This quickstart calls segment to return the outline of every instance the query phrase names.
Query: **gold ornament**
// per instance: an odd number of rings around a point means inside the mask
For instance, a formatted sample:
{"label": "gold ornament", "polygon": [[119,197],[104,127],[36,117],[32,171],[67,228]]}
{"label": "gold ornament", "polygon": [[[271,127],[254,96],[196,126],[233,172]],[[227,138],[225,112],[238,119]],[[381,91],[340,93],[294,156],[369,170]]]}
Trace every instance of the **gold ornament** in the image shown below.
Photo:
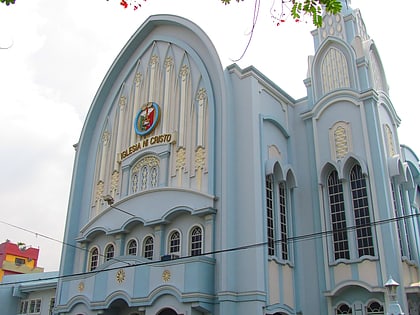
{"label": "gold ornament", "polygon": [[162,274],[162,278],[164,282],[168,282],[170,280],[171,276],[171,274],[169,270],[164,270]]}
{"label": "gold ornament", "polygon": [[116,274],[116,279],[118,283],[122,283],[125,279],[125,271],[123,269],[119,269]]}

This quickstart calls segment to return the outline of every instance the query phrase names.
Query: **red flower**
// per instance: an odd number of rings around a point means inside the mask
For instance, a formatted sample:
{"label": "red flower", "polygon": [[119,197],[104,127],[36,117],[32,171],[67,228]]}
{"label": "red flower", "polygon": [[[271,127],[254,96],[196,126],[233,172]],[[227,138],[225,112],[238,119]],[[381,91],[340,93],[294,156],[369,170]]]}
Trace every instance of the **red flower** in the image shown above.
{"label": "red flower", "polygon": [[121,3],[119,3],[123,6],[125,7],[123,8],[127,8],[128,7],[128,3],[124,0],[121,0]]}

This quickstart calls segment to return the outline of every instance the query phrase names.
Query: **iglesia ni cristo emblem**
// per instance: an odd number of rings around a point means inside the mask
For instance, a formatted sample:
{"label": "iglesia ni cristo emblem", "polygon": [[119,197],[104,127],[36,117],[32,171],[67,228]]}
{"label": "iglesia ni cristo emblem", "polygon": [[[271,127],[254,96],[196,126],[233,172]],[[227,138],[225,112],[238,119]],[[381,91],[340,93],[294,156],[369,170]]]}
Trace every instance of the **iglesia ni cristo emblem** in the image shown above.
{"label": "iglesia ni cristo emblem", "polygon": [[141,136],[144,136],[152,132],[158,123],[160,118],[160,110],[159,105],[154,102],[149,102],[143,105],[141,109],[136,116],[134,124],[135,130],[136,133]]}

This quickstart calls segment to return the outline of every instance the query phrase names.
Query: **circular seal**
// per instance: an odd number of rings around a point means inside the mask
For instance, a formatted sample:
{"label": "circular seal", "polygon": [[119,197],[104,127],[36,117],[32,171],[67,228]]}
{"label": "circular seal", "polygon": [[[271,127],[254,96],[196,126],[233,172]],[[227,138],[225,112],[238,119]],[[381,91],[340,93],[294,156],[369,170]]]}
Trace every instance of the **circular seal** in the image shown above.
{"label": "circular seal", "polygon": [[149,102],[142,106],[141,110],[137,113],[134,124],[135,131],[139,136],[144,136],[152,132],[158,123],[160,118],[160,110],[159,105],[154,102]]}

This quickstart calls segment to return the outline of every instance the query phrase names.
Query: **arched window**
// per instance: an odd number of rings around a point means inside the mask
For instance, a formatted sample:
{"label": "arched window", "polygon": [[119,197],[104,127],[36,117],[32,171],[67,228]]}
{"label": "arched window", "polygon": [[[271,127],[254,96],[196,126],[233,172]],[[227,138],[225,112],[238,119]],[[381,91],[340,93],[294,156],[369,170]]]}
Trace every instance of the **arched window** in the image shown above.
{"label": "arched window", "polygon": [[334,169],[330,174],[327,181],[328,189],[328,195],[330,210],[330,217],[333,234],[333,238],[334,256],[335,259],[350,259],[346,218],[344,202],[343,187],[338,177],[338,173]]}
{"label": "arched window", "polygon": [[360,166],[356,164],[353,167],[350,172],[350,179],[352,199],[355,222],[358,253],[358,258],[367,255],[374,256],[374,250],[372,232],[367,193],[366,182],[365,178],[363,176],[362,171]]}
{"label": "arched window", "polygon": [[172,231],[169,237],[169,253],[172,254],[179,254],[180,252],[180,233],[177,231]]}
{"label": "arched window", "polygon": [[143,257],[144,257],[151,260],[153,259],[154,245],[154,241],[152,236],[148,236],[144,239],[143,246]]}
{"label": "arched window", "polygon": [[400,185],[399,188],[400,202],[401,208],[400,215],[403,219],[402,220],[398,220],[397,223],[401,224],[401,233],[402,231],[404,237],[403,246],[404,250],[403,251],[403,256],[407,257],[409,260],[413,259],[412,251],[412,247],[409,235],[409,228],[406,216],[409,216],[410,214],[408,210],[410,207],[410,205],[406,190],[405,190],[403,185]]}
{"label": "arched window", "polygon": [[332,46],[325,55],[321,65],[322,87],[322,93],[325,94],[336,89],[350,87],[350,78],[346,56],[344,55],[342,51]]}
{"label": "arched window", "polygon": [[275,255],[275,244],[274,221],[274,215],[273,208],[274,210],[273,195],[273,177],[272,175],[268,175],[267,177],[266,175],[266,201],[267,223],[267,237],[268,251],[268,255],[272,256]]}
{"label": "arched window", "polygon": [[89,271],[93,271],[98,267],[99,259],[99,251],[97,247],[94,247],[90,252],[90,256]]}
{"label": "arched window", "polygon": [[167,308],[163,310],[158,313],[158,315],[177,315],[177,314],[174,310]]}
{"label": "arched window", "polygon": [[191,243],[190,254],[192,256],[196,256],[201,255],[202,251],[202,231],[201,227],[197,226],[196,226],[191,230],[190,239],[190,245]]}
{"label": "arched window", "polygon": [[342,305],[338,305],[340,306],[336,308],[336,313],[337,315],[342,314],[352,314],[352,309],[349,305],[345,304],[340,304]]}
{"label": "arched window", "polygon": [[132,193],[134,193],[157,187],[159,183],[159,166],[160,162],[158,158],[154,156],[146,156],[136,163],[131,170],[131,189]]}
{"label": "arched window", "polygon": [[374,302],[370,302],[366,308],[367,312],[368,315],[374,314],[377,315],[384,314],[384,310],[383,305],[376,301],[372,301]]}
{"label": "arched window", "polygon": [[106,247],[105,252],[105,260],[107,261],[111,260],[114,256],[115,251],[114,246],[113,244],[110,244]]}
{"label": "arched window", "polygon": [[129,241],[127,248],[127,254],[130,255],[136,256],[137,254],[137,241],[134,239],[133,239]]}
{"label": "arched window", "polygon": [[266,175],[266,226],[268,254],[270,256],[278,256],[277,258],[285,261],[289,260],[289,245],[288,240],[289,234],[288,217],[289,219],[288,208],[288,191],[286,182],[280,179],[274,174]]}
{"label": "arched window", "polygon": [[287,218],[286,195],[286,186],[284,182],[283,182],[278,185],[279,191],[278,197],[279,203],[279,212],[280,234],[281,253],[283,261],[284,260],[288,260],[288,242],[287,235],[288,237],[287,224]]}

